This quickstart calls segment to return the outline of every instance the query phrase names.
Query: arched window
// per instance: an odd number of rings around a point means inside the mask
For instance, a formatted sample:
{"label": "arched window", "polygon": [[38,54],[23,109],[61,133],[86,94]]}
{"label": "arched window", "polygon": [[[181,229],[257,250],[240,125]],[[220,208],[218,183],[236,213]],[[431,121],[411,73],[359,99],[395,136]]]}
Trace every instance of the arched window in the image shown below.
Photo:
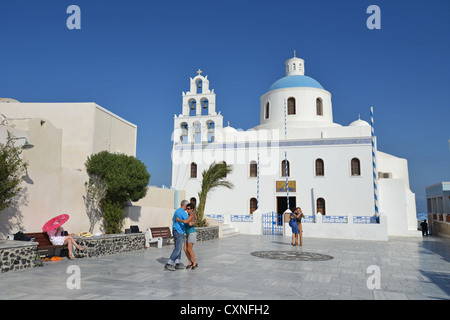
{"label": "arched window", "polygon": [[251,198],[250,201],[250,214],[252,214],[257,208],[258,203],[256,198]]}
{"label": "arched window", "polygon": [[361,175],[360,166],[360,160],[357,158],[353,158],[351,161],[351,176],[359,176]]}
{"label": "arched window", "polygon": [[201,135],[201,123],[199,122],[195,122],[194,125],[194,142],[197,143],[201,143],[202,138]]}
{"label": "arched window", "polygon": [[207,126],[207,138],[208,143],[210,143],[214,142],[215,138],[215,125],[214,121],[210,120],[208,120],[206,124]]}
{"label": "arched window", "polygon": [[265,119],[269,119],[270,111],[270,103],[268,102],[266,103],[265,112]]}
{"label": "arched window", "polygon": [[204,115],[208,115],[209,113],[209,103],[208,99],[205,98],[201,100],[201,114]]}
{"label": "arched window", "polygon": [[191,197],[193,198],[190,198],[190,204],[191,202],[194,206],[195,209],[196,207],[196,205],[197,201],[195,197]]}
{"label": "arched window", "polygon": [[290,176],[290,166],[289,161],[285,160],[284,159],[281,163],[281,174],[282,172],[281,176],[284,177],[286,177],[286,172],[288,177]]}
{"label": "arched window", "polygon": [[196,101],[197,100],[193,99],[189,101],[189,116],[196,116]]}
{"label": "arched window", "polygon": [[197,164],[193,162],[192,164],[191,162],[191,170],[190,170],[191,172],[190,177],[193,178],[197,178]]}
{"label": "arched window", "polygon": [[321,98],[317,98],[316,101],[316,114],[322,116],[323,114],[323,103]]}
{"label": "arched window", "polygon": [[184,122],[179,126],[181,127],[181,131],[180,140],[182,144],[184,144],[188,143],[188,124]]}
{"label": "arched window", "polygon": [[251,161],[250,166],[250,171],[249,169],[250,177],[257,177],[257,165],[256,161]]}
{"label": "arched window", "polygon": [[288,99],[287,110],[287,114],[290,115],[295,115],[296,113],[296,103],[295,98],[292,98],[292,97]]}
{"label": "arched window", "polygon": [[326,215],[325,202],[326,201],[322,198],[318,198],[316,202],[317,212],[317,213],[321,213],[322,215]]}
{"label": "arched window", "polygon": [[202,92],[202,80],[200,79],[198,79],[196,83],[197,93],[197,94],[201,94]]}
{"label": "arched window", "polygon": [[315,172],[316,176],[324,176],[324,161],[321,159],[316,159],[315,164]]}

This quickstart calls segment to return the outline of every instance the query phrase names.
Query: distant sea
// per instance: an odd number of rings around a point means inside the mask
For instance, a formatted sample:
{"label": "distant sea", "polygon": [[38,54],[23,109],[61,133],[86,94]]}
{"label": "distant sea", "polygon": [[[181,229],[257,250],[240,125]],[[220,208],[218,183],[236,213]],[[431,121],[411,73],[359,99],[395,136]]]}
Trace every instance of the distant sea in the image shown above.
{"label": "distant sea", "polygon": [[428,217],[427,213],[417,213],[417,219],[420,220],[427,220],[428,218]]}

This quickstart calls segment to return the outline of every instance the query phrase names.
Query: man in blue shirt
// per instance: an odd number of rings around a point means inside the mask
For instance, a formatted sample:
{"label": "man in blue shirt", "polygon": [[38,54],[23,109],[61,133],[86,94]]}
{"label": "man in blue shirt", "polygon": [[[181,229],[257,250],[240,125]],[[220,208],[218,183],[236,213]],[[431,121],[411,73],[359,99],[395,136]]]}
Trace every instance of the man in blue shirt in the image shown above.
{"label": "man in blue shirt", "polygon": [[188,215],[186,211],[185,212],[188,202],[187,200],[183,200],[180,205],[180,208],[175,211],[173,218],[173,234],[175,245],[175,247],[167,263],[164,268],[171,271],[174,271],[183,267],[180,266],[181,253],[183,244],[183,237],[185,229],[185,224],[181,222],[177,222],[175,218],[179,218],[180,220],[184,220],[188,219]]}

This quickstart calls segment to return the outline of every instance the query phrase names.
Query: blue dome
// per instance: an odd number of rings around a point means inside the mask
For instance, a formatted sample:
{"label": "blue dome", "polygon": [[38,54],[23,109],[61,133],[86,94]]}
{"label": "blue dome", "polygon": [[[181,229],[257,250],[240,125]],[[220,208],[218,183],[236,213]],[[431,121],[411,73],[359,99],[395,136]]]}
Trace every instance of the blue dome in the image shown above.
{"label": "blue dome", "polygon": [[274,83],[272,85],[269,90],[270,91],[283,88],[302,87],[311,87],[320,89],[324,89],[320,83],[314,79],[310,77],[302,75],[291,75],[280,79]]}

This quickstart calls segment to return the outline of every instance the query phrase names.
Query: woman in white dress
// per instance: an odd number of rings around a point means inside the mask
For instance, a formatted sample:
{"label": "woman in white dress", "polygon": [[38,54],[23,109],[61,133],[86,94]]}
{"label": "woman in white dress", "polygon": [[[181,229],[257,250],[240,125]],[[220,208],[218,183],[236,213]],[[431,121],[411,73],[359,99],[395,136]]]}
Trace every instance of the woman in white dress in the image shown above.
{"label": "woman in white dress", "polygon": [[83,250],[85,249],[80,246],[79,246],[73,238],[73,234],[65,236],[64,233],[65,233],[63,228],[61,227],[57,227],[59,228],[48,231],[47,232],[48,235],[51,243],[58,246],[66,245],[68,246],[69,254],[69,259],[74,260],[73,251],[73,246],[74,246],[79,250]]}

